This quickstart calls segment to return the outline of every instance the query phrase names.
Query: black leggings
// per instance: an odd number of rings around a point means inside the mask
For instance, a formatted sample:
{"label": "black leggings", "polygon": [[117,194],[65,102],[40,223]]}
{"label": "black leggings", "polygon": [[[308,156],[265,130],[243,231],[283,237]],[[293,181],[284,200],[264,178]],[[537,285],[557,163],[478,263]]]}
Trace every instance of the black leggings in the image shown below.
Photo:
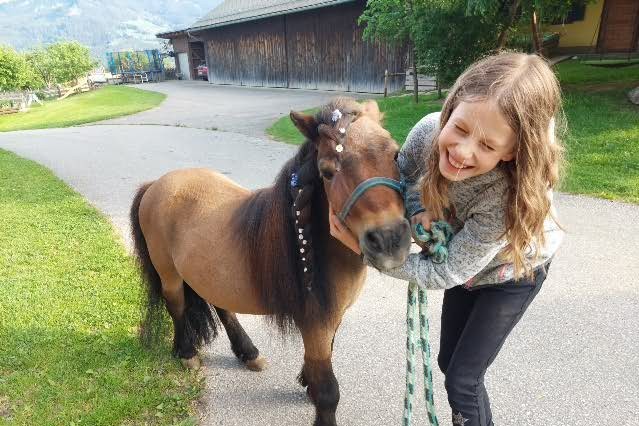
{"label": "black leggings", "polygon": [[460,286],[445,290],[442,311],[440,350],[438,357],[438,364],[445,377],[445,384],[452,413],[453,425],[472,426],[493,426],[492,415],[488,396],[484,383],[484,377],[487,369],[495,359],[505,340],[537,294],[546,278],[549,263],[536,269],[533,277],[480,288],[473,290],[468,290]]}

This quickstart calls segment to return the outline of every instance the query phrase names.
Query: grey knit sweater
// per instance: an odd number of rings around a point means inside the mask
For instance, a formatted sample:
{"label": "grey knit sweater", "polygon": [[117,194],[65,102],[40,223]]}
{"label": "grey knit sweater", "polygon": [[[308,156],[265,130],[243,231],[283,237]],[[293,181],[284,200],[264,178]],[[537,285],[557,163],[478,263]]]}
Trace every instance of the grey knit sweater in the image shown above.
{"label": "grey knit sweater", "polygon": [[[502,283],[514,279],[514,265],[503,260],[501,255],[506,245],[504,238],[507,195],[509,182],[505,171],[499,166],[490,172],[450,184],[449,197],[456,216],[452,224],[456,233],[449,245],[449,255],[447,261],[438,265],[419,253],[410,254],[404,265],[384,273],[393,277],[409,281],[415,281],[420,287],[430,289],[445,289],[460,285],[473,289],[487,285]],[[401,175],[408,187],[406,199],[406,207],[409,217],[422,209],[419,183],[425,172],[427,158],[430,153],[433,139],[439,128],[439,113],[433,113],[426,116],[416,124],[409,134],[398,156],[398,163]],[[563,232],[552,218],[545,220],[545,246],[540,249],[540,257],[532,261],[533,268],[547,263],[555,253],[563,239]],[[532,248],[527,252],[532,254]]]}

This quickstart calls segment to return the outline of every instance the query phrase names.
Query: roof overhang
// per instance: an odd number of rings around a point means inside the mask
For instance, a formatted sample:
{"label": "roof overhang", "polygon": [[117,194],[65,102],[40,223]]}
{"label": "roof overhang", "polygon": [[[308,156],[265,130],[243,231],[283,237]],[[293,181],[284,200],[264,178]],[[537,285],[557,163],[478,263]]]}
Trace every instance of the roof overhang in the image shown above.
{"label": "roof overhang", "polygon": [[178,30],[161,33],[155,34],[156,38],[167,39],[172,39],[185,35],[187,35],[188,31],[187,29],[182,29],[184,30]]}
{"label": "roof overhang", "polygon": [[261,13],[259,11],[254,15],[243,17],[234,18],[233,15],[229,15],[227,20],[216,22],[211,24],[195,25],[189,28],[187,32],[198,32],[210,29],[251,21],[263,19],[270,17],[289,14],[332,6],[345,3],[351,3],[358,0],[326,0],[326,1],[309,5],[289,8],[284,10],[268,11],[268,10]]}

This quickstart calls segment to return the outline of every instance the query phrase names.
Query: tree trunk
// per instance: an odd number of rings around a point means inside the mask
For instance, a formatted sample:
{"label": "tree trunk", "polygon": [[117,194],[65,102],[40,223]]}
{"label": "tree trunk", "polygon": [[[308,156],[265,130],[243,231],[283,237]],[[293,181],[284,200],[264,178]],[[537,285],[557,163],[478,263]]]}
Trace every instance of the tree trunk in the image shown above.
{"label": "tree trunk", "polygon": [[533,10],[531,18],[531,27],[533,44],[536,55],[543,56],[542,48],[542,44],[540,39],[539,30],[536,11]]}
{"label": "tree trunk", "polygon": [[517,12],[521,3],[521,0],[514,0],[513,4],[511,4],[509,11],[509,16],[508,23],[502,30],[498,38],[497,45],[497,50],[500,50],[504,48],[507,40],[507,35],[510,29],[514,25]]}

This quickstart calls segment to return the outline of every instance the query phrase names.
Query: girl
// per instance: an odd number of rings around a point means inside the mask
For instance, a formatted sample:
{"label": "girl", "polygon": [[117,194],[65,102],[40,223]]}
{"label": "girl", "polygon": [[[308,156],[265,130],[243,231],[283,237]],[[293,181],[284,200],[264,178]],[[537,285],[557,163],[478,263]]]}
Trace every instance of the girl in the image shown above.
{"label": "girl", "polygon": [[[406,209],[413,226],[421,222],[427,230],[433,220],[447,220],[456,232],[448,247],[448,260],[438,264],[419,253],[410,254],[404,266],[383,273],[412,282],[426,289],[445,289],[441,322],[441,337],[438,364],[443,373],[454,425],[470,426],[493,425],[488,395],[484,383],[484,376],[511,331],[539,291],[548,271],[549,264],[564,235],[554,218],[551,195],[558,180],[561,148],[555,141],[555,116],[559,116],[561,97],[557,79],[545,61],[536,56],[516,53],[504,53],[488,57],[470,66],[458,79],[448,94],[441,113],[428,114],[411,131],[398,157],[399,172],[407,184]],[[360,253],[358,241],[338,218],[331,214],[331,234],[355,252]]]}

